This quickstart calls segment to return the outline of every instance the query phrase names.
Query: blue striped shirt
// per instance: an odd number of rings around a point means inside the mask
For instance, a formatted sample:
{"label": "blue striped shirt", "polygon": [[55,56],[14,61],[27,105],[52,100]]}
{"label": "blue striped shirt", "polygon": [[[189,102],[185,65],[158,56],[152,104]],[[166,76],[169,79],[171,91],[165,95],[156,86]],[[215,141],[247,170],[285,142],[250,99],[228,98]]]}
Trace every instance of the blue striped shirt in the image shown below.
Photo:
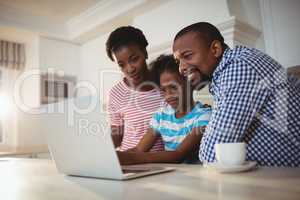
{"label": "blue striped shirt", "polygon": [[194,107],[191,112],[190,112],[181,118],[176,118],[175,111],[172,107],[168,105],[162,108],[157,112],[155,113],[150,121],[150,127],[156,131],[157,133],[161,135],[165,146],[165,150],[169,151],[173,151],[177,149],[187,135],[191,132],[193,128],[199,127],[207,125],[211,114],[211,108],[205,107],[199,101]]}

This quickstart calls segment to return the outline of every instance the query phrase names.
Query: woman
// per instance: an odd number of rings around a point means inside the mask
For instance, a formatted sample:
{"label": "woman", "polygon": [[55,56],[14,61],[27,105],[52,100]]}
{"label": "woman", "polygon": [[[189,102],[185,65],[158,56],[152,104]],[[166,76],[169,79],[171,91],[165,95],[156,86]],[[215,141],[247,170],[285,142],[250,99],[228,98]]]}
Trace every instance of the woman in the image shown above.
{"label": "woman", "polygon": [[[115,61],[124,75],[124,79],[115,85],[111,90],[109,96],[108,111],[110,115],[113,143],[121,151],[125,151],[135,147],[146,132],[148,128],[150,119],[152,115],[162,104],[163,98],[159,89],[151,81],[149,70],[148,71],[146,60],[148,56],[146,48],[148,43],[142,31],[131,26],[119,27],[111,33],[106,43],[107,56],[113,61]],[[158,139],[153,146],[151,150],[154,151],[159,151],[163,149],[163,144],[160,138]]]}

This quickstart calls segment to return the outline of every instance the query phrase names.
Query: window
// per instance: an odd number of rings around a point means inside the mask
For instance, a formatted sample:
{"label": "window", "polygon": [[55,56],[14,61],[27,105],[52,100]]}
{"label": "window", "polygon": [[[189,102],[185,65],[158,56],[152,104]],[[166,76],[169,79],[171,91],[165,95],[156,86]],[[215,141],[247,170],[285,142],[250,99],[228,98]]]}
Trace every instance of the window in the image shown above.
{"label": "window", "polygon": [[13,139],[17,133],[17,110],[16,103],[15,105],[13,99],[14,91],[14,85],[17,78],[21,71],[19,70],[9,69],[4,67],[0,65],[0,146],[13,145]]}
{"label": "window", "polygon": [[[3,131],[2,120],[1,113],[0,115],[0,144],[3,143]],[[2,91],[2,72],[0,69],[0,95]]]}
{"label": "window", "polygon": [[16,80],[25,67],[26,59],[25,48],[25,44],[17,43],[10,41],[5,41],[0,39],[0,142],[1,146],[6,145],[14,145],[12,144],[8,144],[9,141],[13,141],[13,137],[17,134],[17,129],[16,125],[17,121],[17,111],[15,105],[11,102],[13,102],[14,86]]}
{"label": "window", "polygon": [[0,120],[0,143],[3,143],[3,133],[2,120]]}
{"label": "window", "polygon": [[3,143],[3,133],[2,120],[0,120],[0,144]]}

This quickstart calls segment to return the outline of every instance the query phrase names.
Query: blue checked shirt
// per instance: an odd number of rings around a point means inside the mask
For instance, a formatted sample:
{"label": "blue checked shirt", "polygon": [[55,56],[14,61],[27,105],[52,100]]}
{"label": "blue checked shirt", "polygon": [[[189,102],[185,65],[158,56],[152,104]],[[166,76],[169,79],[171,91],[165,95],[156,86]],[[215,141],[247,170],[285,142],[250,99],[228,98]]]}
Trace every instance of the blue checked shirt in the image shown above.
{"label": "blue checked shirt", "polygon": [[232,49],[227,48],[224,53],[221,61],[214,71],[212,81],[210,84],[210,92],[213,96],[214,100],[214,104],[211,119],[203,136],[200,147],[199,156],[200,160],[205,163],[215,161],[215,153],[214,146],[216,143],[243,142],[247,142],[247,160],[252,161],[257,161],[259,165],[272,166],[300,166],[300,88],[299,80],[286,75],[284,68],[269,56],[255,49],[239,46]]}

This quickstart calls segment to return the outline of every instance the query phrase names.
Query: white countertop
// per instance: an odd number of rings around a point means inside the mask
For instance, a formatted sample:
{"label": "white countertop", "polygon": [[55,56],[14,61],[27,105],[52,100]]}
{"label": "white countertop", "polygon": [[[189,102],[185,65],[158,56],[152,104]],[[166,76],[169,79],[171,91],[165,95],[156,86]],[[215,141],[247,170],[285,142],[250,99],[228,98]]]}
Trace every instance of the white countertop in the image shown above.
{"label": "white countertop", "polygon": [[49,153],[48,147],[46,146],[35,146],[31,147],[17,147],[1,148],[0,151],[0,157],[5,157],[9,156],[22,155],[44,153]]}
{"label": "white countertop", "polygon": [[1,189],[0,198],[4,200],[59,200],[63,199],[78,200],[124,199],[133,200],[145,200],[168,199],[172,200],[179,199],[205,199],[203,200],[217,199],[244,200],[242,199],[287,200],[300,200],[300,168],[260,168],[257,170],[245,173],[233,174],[220,174],[214,171],[209,170],[199,165],[187,165],[183,164],[175,165],[168,165],[176,168],[176,171],[168,173],[150,176],[127,181],[101,180],[102,179],[74,177],[62,175],[58,173],[52,160],[26,159],[0,159],[0,187]]}

